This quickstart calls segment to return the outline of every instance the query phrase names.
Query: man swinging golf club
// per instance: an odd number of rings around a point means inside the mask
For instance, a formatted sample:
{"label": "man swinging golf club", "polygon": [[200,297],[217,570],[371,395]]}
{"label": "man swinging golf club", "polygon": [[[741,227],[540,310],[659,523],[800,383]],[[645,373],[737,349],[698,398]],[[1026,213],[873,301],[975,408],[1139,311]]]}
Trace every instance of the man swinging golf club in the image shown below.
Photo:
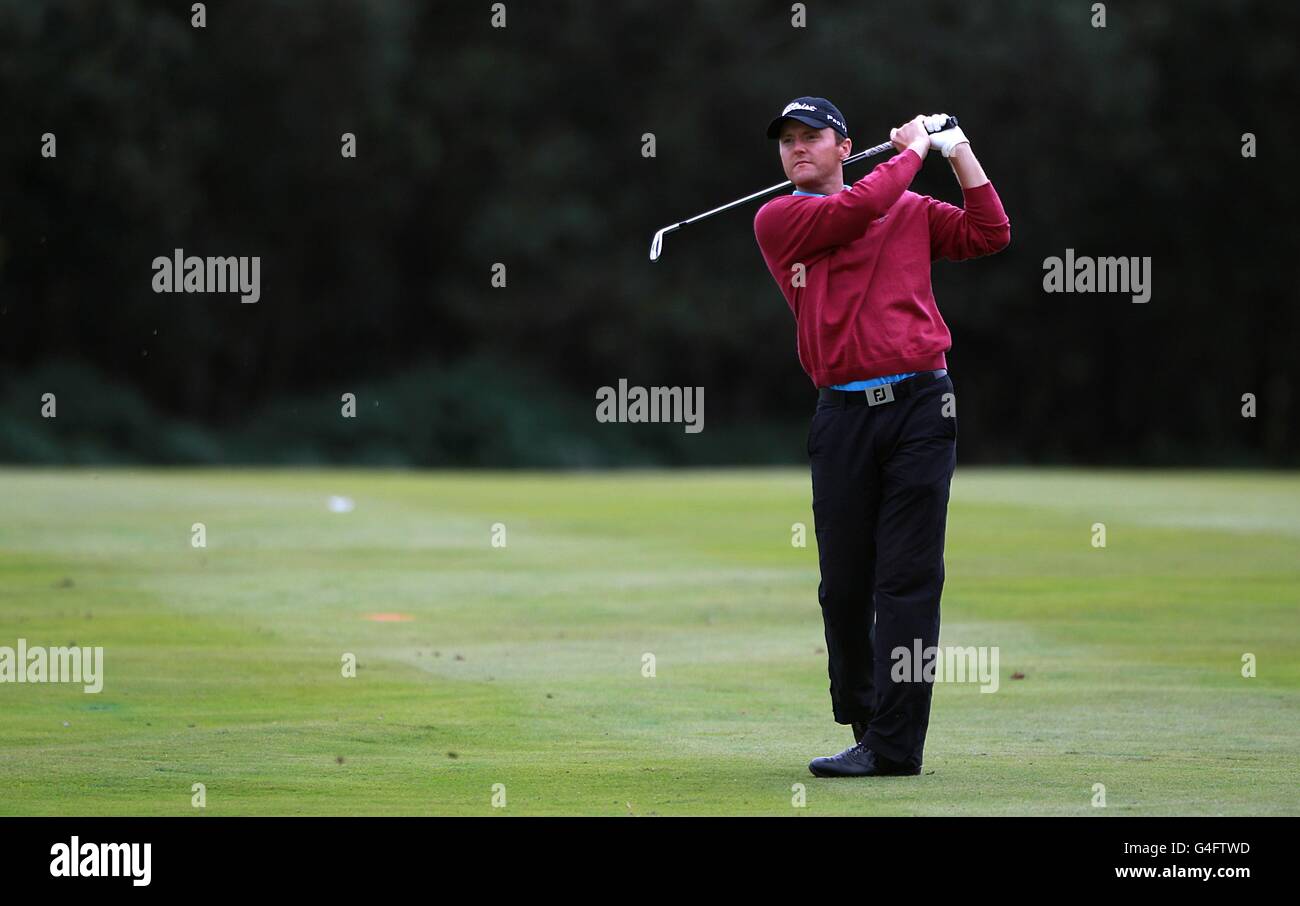
{"label": "man swinging golf club", "polygon": [[[919,775],[934,685],[920,663],[895,670],[896,649],[912,654],[938,648],[947,505],[956,456],[955,396],[944,358],[952,340],[932,294],[930,270],[933,259],[963,260],[997,252],[1010,244],[1009,220],[961,128],[942,129],[948,115],[919,116],[891,131],[890,140],[899,153],[851,185],[844,184],[842,163],[852,148],[844,115],[824,97],[801,97],[787,105],[768,127],[767,137],[778,140],[781,163],[796,191],[775,198],[758,210],[753,226],[765,262],[795,316],[799,361],[820,391],[807,440],[821,580],[818,593],[824,624],[833,712],[836,722],[852,726],[855,744],[837,755],[813,759],[808,768],[820,777]],[[963,191],[964,209],[907,190],[931,149],[946,157]]]}

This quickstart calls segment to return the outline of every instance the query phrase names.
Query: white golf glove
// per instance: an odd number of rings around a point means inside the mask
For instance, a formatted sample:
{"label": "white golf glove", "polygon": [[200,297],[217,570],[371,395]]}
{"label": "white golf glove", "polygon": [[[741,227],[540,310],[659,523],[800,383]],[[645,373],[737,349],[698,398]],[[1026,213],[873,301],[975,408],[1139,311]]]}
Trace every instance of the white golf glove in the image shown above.
{"label": "white golf glove", "polygon": [[942,130],[949,117],[945,112],[924,117],[924,124],[926,129],[930,134],[930,150],[939,150],[945,158],[950,157],[957,146],[963,143],[970,143],[968,139],[959,126],[948,130]]}

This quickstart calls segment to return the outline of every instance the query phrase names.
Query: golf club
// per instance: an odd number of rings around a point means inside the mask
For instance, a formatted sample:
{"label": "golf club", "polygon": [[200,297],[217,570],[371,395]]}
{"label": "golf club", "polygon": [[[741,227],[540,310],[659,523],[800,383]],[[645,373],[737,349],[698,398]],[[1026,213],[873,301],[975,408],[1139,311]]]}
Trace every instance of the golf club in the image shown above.
{"label": "golf club", "polygon": [[[686,226],[745,203],[791,186],[794,182],[787,180],[780,183],[687,219],[678,223],[662,228],[656,232],[652,240],[649,257],[652,262],[658,260],[662,253],[664,238],[667,234],[678,230]],[[852,155],[844,159],[843,164],[847,165],[866,158],[880,154],[893,148],[892,142],[887,141]],[[943,131],[954,128],[959,124],[956,116],[950,116],[940,129],[935,131]]]}

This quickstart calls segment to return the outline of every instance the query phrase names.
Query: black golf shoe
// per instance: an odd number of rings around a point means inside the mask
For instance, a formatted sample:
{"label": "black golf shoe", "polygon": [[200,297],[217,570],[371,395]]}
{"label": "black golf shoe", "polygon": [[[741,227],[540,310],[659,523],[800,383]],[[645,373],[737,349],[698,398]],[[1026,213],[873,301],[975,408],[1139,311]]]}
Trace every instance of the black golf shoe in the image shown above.
{"label": "black golf shoe", "polygon": [[920,766],[912,768],[879,755],[860,742],[834,756],[815,758],[809,765],[809,770],[814,776],[825,777],[909,776],[921,774]]}

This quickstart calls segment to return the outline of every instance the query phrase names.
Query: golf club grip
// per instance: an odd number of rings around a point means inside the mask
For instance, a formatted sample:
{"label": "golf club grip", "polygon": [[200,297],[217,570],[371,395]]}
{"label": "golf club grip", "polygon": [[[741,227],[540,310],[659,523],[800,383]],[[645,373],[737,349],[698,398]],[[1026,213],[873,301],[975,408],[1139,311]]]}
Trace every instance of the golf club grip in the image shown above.
{"label": "golf club grip", "polygon": [[[843,161],[846,164],[855,163],[859,161],[893,149],[892,141],[882,143],[869,149],[851,155]],[[958,118],[955,116],[949,116],[939,131],[945,131],[958,127]]]}

